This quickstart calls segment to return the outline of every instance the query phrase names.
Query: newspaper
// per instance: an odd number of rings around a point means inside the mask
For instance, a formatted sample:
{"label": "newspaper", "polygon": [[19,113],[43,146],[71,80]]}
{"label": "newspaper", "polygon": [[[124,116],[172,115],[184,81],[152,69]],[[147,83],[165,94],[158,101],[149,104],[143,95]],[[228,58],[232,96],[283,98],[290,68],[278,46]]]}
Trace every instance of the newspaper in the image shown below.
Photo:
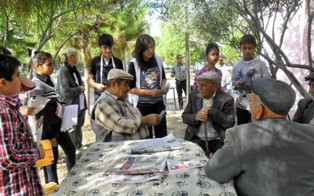
{"label": "newspaper", "polygon": [[187,169],[199,167],[203,167],[205,165],[199,161],[195,160],[187,161],[179,161],[168,159],[167,162],[167,167],[169,171],[185,170]]}
{"label": "newspaper", "polygon": [[166,151],[179,149],[183,148],[181,144],[172,133],[162,138],[139,140],[125,141],[123,146],[122,146],[121,150],[124,151],[129,154],[136,154],[149,153],[162,151]]}
{"label": "newspaper", "polygon": [[162,173],[149,173],[149,174],[131,175],[109,175],[109,180],[113,183],[141,183],[149,181],[154,181],[152,180],[160,181],[164,178],[164,174]]}
{"label": "newspaper", "polygon": [[107,168],[105,168],[104,173],[109,175],[114,174],[138,174],[157,173],[161,173],[165,171],[166,161],[168,157],[169,153],[168,152],[166,153],[160,153],[152,155],[126,155],[128,154],[118,156],[109,164]]}

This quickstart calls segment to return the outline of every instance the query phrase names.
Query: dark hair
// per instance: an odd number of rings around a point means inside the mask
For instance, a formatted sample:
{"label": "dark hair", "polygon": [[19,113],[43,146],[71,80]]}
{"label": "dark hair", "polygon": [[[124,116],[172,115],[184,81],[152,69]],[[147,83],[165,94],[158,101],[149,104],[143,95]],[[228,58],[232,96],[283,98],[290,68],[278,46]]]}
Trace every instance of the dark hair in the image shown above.
{"label": "dark hair", "polygon": [[108,34],[104,34],[100,36],[98,41],[99,47],[103,46],[104,45],[111,47],[114,45],[114,40],[112,36],[113,35]]}
{"label": "dark hair", "polygon": [[9,55],[11,56],[12,54],[12,52],[5,47],[4,46],[0,46],[0,54]]}
{"label": "dark hair", "polygon": [[[135,46],[135,50],[133,51],[133,55],[136,59],[140,68],[145,69],[145,66],[143,66],[147,63],[144,61],[143,54],[147,48],[148,44],[153,44],[154,49],[155,47],[155,40],[150,35],[146,34],[142,34],[137,38]],[[155,54],[153,54],[153,56],[152,60],[155,61],[156,61],[154,57]]]}
{"label": "dark hair", "polygon": [[46,60],[52,58],[52,55],[49,53],[43,51],[39,51],[35,50],[36,51],[32,51],[31,55],[30,53],[32,59],[32,63],[33,65],[37,64],[42,65],[44,64]]}
{"label": "dark hair", "polygon": [[178,59],[183,56],[181,54],[177,54],[176,58]]}
{"label": "dark hair", "polygon": [[20,66],[20,62],[15,58],[11,56],[2,54],[0,54],[0,78],[4,78],[9,81],[12,81],[13,78],[12,77],[14,74],[16,70],[16,68]]}
{"label": "dark hair", "polygon": [[254,36],[250,34],[247,34],[243,36],[242,37],[240,41],[240,46],[244,44],[249,43],[255,46],[256,48],[257,43],[256,45],[256,40]]}
{"label": "dark hair", "polygon": [[209,43],[206,48],[206,56],[208,56],[208,54],[209,54],[211,50],[215,48],[218,49],[218,53],[220,51],[218,45],[215,43]]}

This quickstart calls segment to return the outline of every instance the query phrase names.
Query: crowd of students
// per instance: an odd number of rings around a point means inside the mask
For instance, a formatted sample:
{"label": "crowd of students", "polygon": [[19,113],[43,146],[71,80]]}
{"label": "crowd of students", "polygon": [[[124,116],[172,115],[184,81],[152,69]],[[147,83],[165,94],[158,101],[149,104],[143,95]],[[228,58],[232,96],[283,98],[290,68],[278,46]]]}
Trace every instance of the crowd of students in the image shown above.
{"label": "crowd of students", "polygon": [[[304,195],[314,194],[314,157],[305,150],[314,147],[314,133],[309,125],[287,122],[286,116],[295,101],[295,94],[291,87],[282,82],[271,79],[266,64],[254,54],[257,44],[255,38],[249,34],[243,36],[240,41],[242,59],[234,65],[232,72],[232,82],[239,96],[235,100],[221,88],[222,72],[216,67],[220,53],[218,45],[210,42],[206,48],[207,64],[196,73],[194,87],[182,116],[183,122],[188,125],[184,138],[199,145],[210,159],[205,168],[207,176],[219,182],[225,182],[235,178],[235,186],[239,195],[277,195],[293,193]],[[59,157],[58,146],[64,151],[68,171],[75,165],[76,153],[82,149],[82,128],[87,107],[84,93],[86,88],[77,67],[78,59],[78,50],[71,48],[66,49],[61,56],[62,65],[58,72],[57,85],[51,78],[54,68],[54,60],[49,52],[35,51],[30,53],[33,69],[35,73],[31,81],[19,74],[19,62],[6,48],[1,48],[0,61],[0,158],[0,195],[26,194],[39,195],[43,194],[37,169],[35,165],[36,161],[44,157],[44,149],[35,143],[26,119],[35,109],[26,105],[23,109],[18,94],[20,90],[28,91],[31,101],[40,96],[50,99],[44,108],[35,115],[35,120],[43,124],[41,139],[47,139],[51,142],[54,154],[54,164],[44,167],[45,182],[58,182],[57,161]],[[91,116],[92,128],[96,135],[97,142],[120,141],[135,139],[160,138],[167,135],[167,127],[166,116],[162,114],[166,110],[164,96],[169,91],[161,57],[155,54],[155,41],[149,34],[141,34],[136,41],[133,56],[128,66],[128,70],[124,72],[122,61],[113,55],[114,38],[109,34],[103,34],[99,39],[101,54],[90,61],[89,85],[94,87],[95,104]],[[78,105],[77,124],[61,132],[62,109],[65,105]],[[306,116],[311,115],[306,121],[301,121],[303,101],[309,104],[314,103],[312,99],[301,100],[295,121],[312,124],[314,110],[307,110]],[[307,77],[312,90],[314,78],[313,74]],[[293,154],[293,159],[287,159],[288,153]],[[183,107],[182,100],[179,107]],[[277,167],[270,167],[273,163]]]}

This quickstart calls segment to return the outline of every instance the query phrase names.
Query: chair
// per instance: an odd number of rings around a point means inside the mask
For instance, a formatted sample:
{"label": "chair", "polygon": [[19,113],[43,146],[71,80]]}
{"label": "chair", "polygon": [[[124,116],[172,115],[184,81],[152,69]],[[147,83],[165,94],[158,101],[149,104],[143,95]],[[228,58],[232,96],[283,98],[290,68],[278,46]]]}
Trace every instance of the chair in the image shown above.
{"label": "chair", "polygon": [[[53,156],[52,146],[50,140],[41,140],[40,142],[43,147],[45,151],[45,156],[44,158],[37,161],[36,164],[38,168],[39,169],[40,169],[45,166],[48,166],[52,164],[54,160],[54,154]],[[55,182],[50,182],[48,183],[41,186],[43,186],[44,194],[46,196],[48,196],[54,191],[58,188],[58,184]]]}

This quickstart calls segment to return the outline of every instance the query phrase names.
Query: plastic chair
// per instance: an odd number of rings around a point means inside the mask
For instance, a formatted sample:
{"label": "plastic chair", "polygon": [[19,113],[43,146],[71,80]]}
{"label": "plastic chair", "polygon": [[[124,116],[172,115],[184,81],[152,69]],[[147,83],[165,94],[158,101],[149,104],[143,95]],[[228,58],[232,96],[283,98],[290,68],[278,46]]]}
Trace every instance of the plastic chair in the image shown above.
{"label": "plastic chair", "polygon": [[[43,168],[42,167],[51,165],[54,161],[54,157],[52,149],[52,146],[50,140],[41,140],[40,142],[43,147],[45,151],[45,156],[44,158],[37,161],[36,164],[39,169]],[[48,196],[54,191],[58,188],[58,184],[55,182],[50,182],[46,184],[41,185],[43,186],[44,194],[46,196]]]}

